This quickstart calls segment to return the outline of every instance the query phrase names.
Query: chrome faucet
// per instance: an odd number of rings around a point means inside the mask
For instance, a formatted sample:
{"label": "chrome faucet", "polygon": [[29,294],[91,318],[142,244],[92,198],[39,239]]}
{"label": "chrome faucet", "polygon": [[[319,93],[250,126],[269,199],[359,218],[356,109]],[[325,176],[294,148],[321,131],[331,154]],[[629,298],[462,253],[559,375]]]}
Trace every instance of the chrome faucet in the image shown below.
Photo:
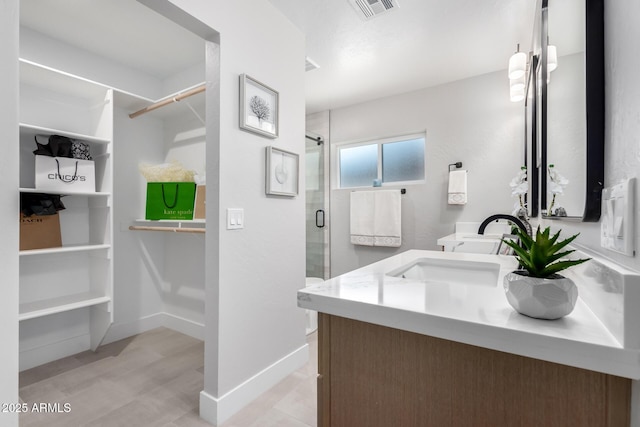
{"label": "chrome faucet", "polygon": [[530,236],[532,235],[532,230],[531,226],[528,221],[508,214],[494,214],[484,220],[481,224],[478,230],[478,234],[484,234],[485,229],[488,224],[499,219],[503,219],[507,220],[516,225],[522,230]]}

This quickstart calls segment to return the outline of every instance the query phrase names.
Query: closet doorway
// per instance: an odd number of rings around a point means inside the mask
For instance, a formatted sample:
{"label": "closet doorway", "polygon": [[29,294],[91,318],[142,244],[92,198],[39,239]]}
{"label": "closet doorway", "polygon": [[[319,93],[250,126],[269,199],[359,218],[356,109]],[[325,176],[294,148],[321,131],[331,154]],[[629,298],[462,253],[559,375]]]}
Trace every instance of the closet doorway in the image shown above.
{"label": "closet doorway", "polygon": [[[148,0],[134,1],[128,0],[56,2],[20,0],[20,103],[21,153],[30,154],[32,139],[25,138],[31,129],[80,139],[104,148],[95,152],[105,159],[95,166],[101,170],[97,194],[76,195],[64,198],[68,205],[61,215],[62,248],[36,254],[20,254],[20,307],[46,304],[47,310],[32,309],[20,318],[20,369],[24,370],[159,326],[167,326],[199,339],[204,337],[205,234],[169,233],[129,230],[145,216],[146,183],[138,170],[140,163],[160,163],[174,159],[201,175],[206,175],[206,146],[217,146],[216,128],[211,133],[206,125],[207,110],[218,111],[219,94],[207,90],[134,118],[129,115],[164,99],[173,100],[194,88],[219,86],[217,33],[168,1]],[[44,263],[59,265],[72,265],[73,269],[58,268],[55,273],[55,286],[33,290]],[[198,226],[201,232],[205,227],[203,219]],[[29,169],[21,164],[21,174]]]}

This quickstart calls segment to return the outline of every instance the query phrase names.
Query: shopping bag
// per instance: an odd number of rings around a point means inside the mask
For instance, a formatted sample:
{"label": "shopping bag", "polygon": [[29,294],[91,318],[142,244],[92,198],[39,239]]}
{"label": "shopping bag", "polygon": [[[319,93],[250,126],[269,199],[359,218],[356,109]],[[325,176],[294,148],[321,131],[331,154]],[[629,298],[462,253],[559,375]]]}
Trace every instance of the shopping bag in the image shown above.
{"label": "shopping bag", "polygon": [[145,218],[149,220],[175,219],[184,220],[193,220],[194,204],[196,185],[194,182],[152,182],[147,184],[146,207],[146,213]]}
{"label": "shopping bag", "polygon": [[59,214],[49,215],[36,215],[26,216],[20,213],[20,250],[25,250],[49,248],[62,246]]}
{"label": "shopping bag", "polygon": [[35,186],[37,190],[50,192],[73,193],[95,192],[95,166],[94,161],[63,157],[51,157],[43,155],[35,155]]}
{"label": "shopping bag", "polygon": [[205,208],[206,204],[206,185],[197,185],[196,191],[195,202],[194,215],[194,219],[206,219],[206,212]]}

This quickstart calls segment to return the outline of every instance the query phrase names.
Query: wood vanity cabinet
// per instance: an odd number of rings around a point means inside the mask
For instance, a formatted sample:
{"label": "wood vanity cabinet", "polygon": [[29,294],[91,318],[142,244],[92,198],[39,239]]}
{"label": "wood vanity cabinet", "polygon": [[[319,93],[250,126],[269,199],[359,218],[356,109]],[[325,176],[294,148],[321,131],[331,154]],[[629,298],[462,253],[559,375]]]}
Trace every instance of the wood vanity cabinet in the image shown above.
{"label": "wood vanity cabinet", "polygon": [[489,426],[493,427],[512,426],[581,426],[630,426],[630,408],[631,380],[619,377],[525,357],[321,313],[319,319],[318,427],[364,427]]}

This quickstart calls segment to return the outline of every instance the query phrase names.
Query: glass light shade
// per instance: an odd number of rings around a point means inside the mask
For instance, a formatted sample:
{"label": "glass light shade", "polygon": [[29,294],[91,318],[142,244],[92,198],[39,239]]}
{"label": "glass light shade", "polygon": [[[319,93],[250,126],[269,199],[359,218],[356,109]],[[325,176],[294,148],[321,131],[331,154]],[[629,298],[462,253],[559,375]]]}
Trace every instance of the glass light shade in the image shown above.
{"label": "glass light shade", "polygon": [[547,65],[547,71],[550,72],[556,69],[558,65],[557,55],[557,51],[556,46],[551,45],[547,45],[547,58],[548,56]]}
{"label": "glass light shade", "polygon": [[524,100],[525,96],[524,86],[518,89],[514,89],[513,85],[510,89],[510,98],[511,102],[519,102],[523,100]]}
{"label": "glass light shade", "polygon": [[508,74],[510,79],[516,79],[524,76],[526,69],[526,65],[527,55],[523,52],[517,52],[509,58],[509,65]]}
{"label": "glass light shade", "polygon": [[510,79],[510,88],[512,91],[515,90],[524,90],[525,86],[525,78],[524,73],[520,78],[512,79]]}

